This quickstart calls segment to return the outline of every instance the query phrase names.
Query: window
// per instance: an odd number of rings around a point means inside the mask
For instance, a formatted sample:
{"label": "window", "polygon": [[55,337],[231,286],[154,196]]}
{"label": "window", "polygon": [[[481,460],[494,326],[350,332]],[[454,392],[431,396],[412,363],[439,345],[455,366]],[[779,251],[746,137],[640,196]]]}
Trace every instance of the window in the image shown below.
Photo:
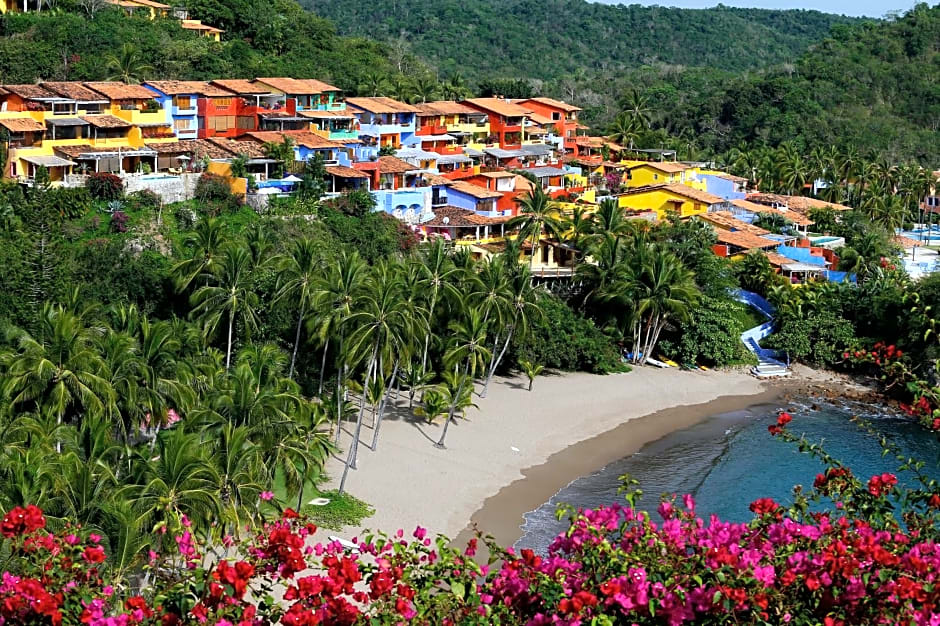
{"label": "window", "polygon": [[232,98],[215,98],[214,103],[216,107],[227,107],[231,106],[232,102]]}
{"label": "window", "polygon": [[552,119],[553,121],[557,121],[561,120],[561,114],[558,112],[552,112]]}
{"label": "window", "polygon": [[53,114],[71,114],[75,112],[75,107],[74,103],[53,103]]}
{"label": "window", "polygon": [[189,96],[175,96],[173,99],[173,105],[179,109],[189,109],[194,108],[194,104],[193,99]]}
{"label": "window", "polygon": [[239,116],[237,119],[237,128],[245,130],[253,130],[255,127],[255,119],[251,116]]}
{"label": "window", "polygon": [[181,131],[187,131],[192,129],[192,119],[178,119],[174,121],[174,126],[176,130]]}
{"label": "window", "polygon": [[227,131],[230,129],[235,127],[235,116],[215,116],[210,118],[209,117],[210,128],[217,131]]}

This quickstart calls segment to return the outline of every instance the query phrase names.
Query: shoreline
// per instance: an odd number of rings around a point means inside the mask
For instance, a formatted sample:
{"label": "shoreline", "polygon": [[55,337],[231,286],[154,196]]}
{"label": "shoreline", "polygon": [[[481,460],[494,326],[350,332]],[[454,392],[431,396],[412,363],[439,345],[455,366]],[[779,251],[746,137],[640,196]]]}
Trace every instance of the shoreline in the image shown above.
{"label": "shoreline", "polygon": [[677,431],[690,427],[712,416],[745,409],[752,406],[764,404],[775,404],[786,396],[790,385],[773,385],[755,394],[721,396],[699,404],[674,406],[623,422],[610,430],[573,444],[553,454],[542,463],[522,469],[522,477],[505,486],[484,501],[483,505],[472,515],[468,524],[455,540],[454,545],[463,545],[473,536],[476,528],[494,537],[499,545],[510,546],[522,537],[525,514],[538,508],[569,484],[581,477],[598,471],[613,462],[637,452],[646,445]]}
{"label": "shoreline", "polygon": [[[494,379],[487,398],[473,397],[479,407],[451,425],[444,450],[433,447],[444,424],[429,424],[411,415],[404,396],[389,411],[383,423],[377,452],[360,445],[358,469],[350,472],[347,491],[372,505],[377,512],[358,526],[329,532],[349,539],[360,536],[365,528],[393,533],[400,528],[409,533],[418,525],[453,539],[469,537],[468,525],[480,521],[482,530],[509,545],[522,535],[523,514],[540,506],[570,482],[671,432],[688,426],[711,415],[770,401],[783,395],[792,384],[759,381],[742,371],[690,371],[638,368],[631,372],[604,376],[579,373],[540,376],[530,394],[526,381],[519,377]],[[335,488],[342,473],[342,462],[332,457],[326,467],[330,479],[324,488]],[[371,443],[372,431],[367,417],[362,430],[362,442]],[[350,425],[345,423],[341,445],[344,449],[350,443]]]}

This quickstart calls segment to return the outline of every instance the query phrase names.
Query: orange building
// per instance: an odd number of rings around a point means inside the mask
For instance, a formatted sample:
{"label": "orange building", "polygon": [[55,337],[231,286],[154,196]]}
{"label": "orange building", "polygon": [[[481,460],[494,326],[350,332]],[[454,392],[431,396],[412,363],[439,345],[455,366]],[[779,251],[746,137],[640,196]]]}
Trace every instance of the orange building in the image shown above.
{"label": "orange building", "polygon": [[501,98],[477,98],[467,99],[463,103],[472,108],[487,114],[490,127],[490,137],[496,137],[501,149],[507,150],[520,148],[524,139],[524,127],[529,113],[528,109]]}
{"label": "orange building", "polygon": [[570,152],[577,153],[575,138],[580,127],[578,120],[579,113],[583,109],[555,99],[544,97],[536,97],[520,101],[519,104],[541,117],[550,119],[553,124],[558,135],[564,138],[564,148]]}

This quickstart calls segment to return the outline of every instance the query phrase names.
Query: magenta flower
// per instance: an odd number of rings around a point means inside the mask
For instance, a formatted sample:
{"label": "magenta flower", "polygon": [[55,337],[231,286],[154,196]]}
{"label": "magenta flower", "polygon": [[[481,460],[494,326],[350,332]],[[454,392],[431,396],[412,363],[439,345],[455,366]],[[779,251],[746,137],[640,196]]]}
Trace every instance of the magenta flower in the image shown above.
{"label": "magenta flower", "polygon": [[259,496],[261,500],[265,501],[269,501],[273,499],[274,495],[274,493],[270,491],[263,491],[265,492],[261,492]]}

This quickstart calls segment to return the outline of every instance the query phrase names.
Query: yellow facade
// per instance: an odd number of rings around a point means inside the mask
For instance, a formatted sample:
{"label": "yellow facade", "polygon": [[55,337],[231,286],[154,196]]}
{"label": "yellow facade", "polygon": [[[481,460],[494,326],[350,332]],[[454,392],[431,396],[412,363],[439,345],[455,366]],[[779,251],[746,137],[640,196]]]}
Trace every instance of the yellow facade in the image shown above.
{"label": "yellow facade", "polygon": [[686,171],[669,172],[661,170],[651,163],[640,161],[624,161],[623,163],[629,166],[629,175],[626,181],[627,187],[640,187],[654,185],[674,183],[686,183]]}
{"label": "yellow facade", "polygon": [[665,189],[651,189],[647,191],[619,196],[618,203],[620,207],[642,211],[655,211],[661,220],[671,213],[677,212],[683,218],[706,213],[708,209],[708,204]]}

